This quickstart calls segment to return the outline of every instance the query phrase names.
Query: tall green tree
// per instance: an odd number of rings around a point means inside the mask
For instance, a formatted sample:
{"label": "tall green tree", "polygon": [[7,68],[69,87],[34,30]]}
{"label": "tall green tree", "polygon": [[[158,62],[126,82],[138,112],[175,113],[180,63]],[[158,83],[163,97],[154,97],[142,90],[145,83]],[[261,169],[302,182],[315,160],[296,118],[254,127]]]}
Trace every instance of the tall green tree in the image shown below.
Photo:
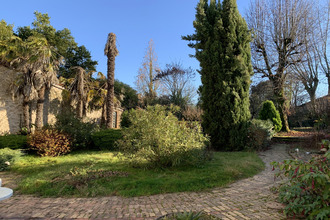
{"label": "tall green tree", "polygon": [[43,14],[39,12],[35,12],[35,19],[32,23],[32,28],[28,26],[18,28],[16,35],[24,41],[29,42],[31,55],[33,62],[31,73],[33,77],[33,85],[36,90],[38,95],[36,119],[36,128],[39,129],[43,126],[43,111],[45,91],[50,88],[50,85],[55,82],[59,67],[62,62],[63,56],[66,52],[68,47],[72,47],[77,45],[68,29],[56,30],[50,23],[50,18],[47,14]]}
{"label": "tall green tree", "polygon": [[250,44],[251,38],[245,21],[238,12],[236,0],[225,0],[221,3],[221,1],[211,0],[210,3],[206,0],[200,0],[197,6],[196,20],[194,21],[195,33],[182,38],[191,42],[187,45],[195,49],[195,57],[200,63],[200,70],[202,85],[199,89],[201,96],[202,108],[204,111],[202,124],[205,132],[210,135],[212,147],[219,150],[239,150],[244,148],[246,138],[246,122],[250,119],[249,104],[249,95],[250,77],[253,73],[252,70],[250,50]]}
{"label": "tall green tree", "polygon": [[48,42],[48,44],[57,49],[57,56],[61,56],[64,58],[64,62],[60,66],[59,71],[56,73],[60,76],[67,78],[75,78],[76,71],[71,67],[79,66],[83,68],[86,72],[96,71],[97,61],[93,60],[90,53],[84,45],[80,46],[76,43],[69,29],[65,28],[61,30],[56,30],[50,23],[50,18],[48,14],[43,14],[37,11],[33,14],[35,14],[35,19],[32,23],[32,27],[28,26],[18,27],[16,34],[19,37],[23,40],[27,39],[33,35],[40,35],[46,38]]}
{"label": "tall green tree", "polygon": [[107,90],[106,107],[107,105],[106,112],[107,119],[106,126],[108,128],[112,128],[113,115],[114,105],[114,82],[115,62],[115,58],[118,54],[118,51],[116,45],[116,35],[113,33],[109,33],[108,36],[104,51],[104,53],[107,57]]}
{"label": "tall green tree", "polygon": [[137,91],[127,84],[124,83],[118,80],[115,80],[114,85],[114,90],[115,94],[118,98],[118,99],[121,103],[121,107],[125,109],[125,110],[129,110],[138,106],[139,99],[138,98]]}
{"label": "tall green tree", "polygon": [[69,78],[74,77],[77,72],[72,69],[72,67],[78,66],[84,69],[87,73],[96,71],[96,66],[98,62],[93,60],[90,53],[84,45],[80,46],[77,46],[69,47],[66,51],[64,55],[64,64],[60,66],[59,75],[65,78]]}

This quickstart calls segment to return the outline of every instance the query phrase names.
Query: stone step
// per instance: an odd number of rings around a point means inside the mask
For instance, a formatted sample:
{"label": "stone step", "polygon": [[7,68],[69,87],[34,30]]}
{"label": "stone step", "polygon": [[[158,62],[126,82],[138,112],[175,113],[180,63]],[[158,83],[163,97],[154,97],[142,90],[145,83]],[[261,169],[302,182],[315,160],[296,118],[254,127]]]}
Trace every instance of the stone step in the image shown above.
{"label": "stone step", "polygon": [[277,142],[303,142],[309,139],[311,137],[298,137],[282,136],[274,136],[272,139],[272,141]]}

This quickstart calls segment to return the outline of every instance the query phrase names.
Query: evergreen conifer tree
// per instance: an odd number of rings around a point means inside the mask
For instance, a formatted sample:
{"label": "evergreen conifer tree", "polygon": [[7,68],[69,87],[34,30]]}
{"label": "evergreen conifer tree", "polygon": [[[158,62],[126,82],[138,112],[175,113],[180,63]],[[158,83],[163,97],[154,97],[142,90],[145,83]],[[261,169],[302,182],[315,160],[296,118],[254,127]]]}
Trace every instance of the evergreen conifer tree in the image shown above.
{"label": "evergreen conifer tree", "polygon": [[259,119],[264,120],[269,120],[273,122],[274,128],[276,132],[279,132],[282,128],[282,123],[281,119],[280,114],[276,108],[274,104],[271,100],[267,100],[262,103],[262,107],[259,113]]}
{"label": "evergreen conifer tree", "polygon": [[251,38],[245,21],[238,12],[236,0],[225,0],[221,3],[220,1],[212,0],[208,4],[208,0],[200,0],[197,6],[196,20],[194,21],[195,33],[182,38],[191,42],[187,45],[195,49],[195,57],[200,63],[201,70],[200,70],[202,85],[199,89],[201,96],[202,107],[204,111],[202,124],[205,132],[210,135],[213,148],[220,150],[241,150],[245,147],[247,121],[250,119],[249,104],[249,96],[250,76],[253,74],[251,62],[250,45]]}

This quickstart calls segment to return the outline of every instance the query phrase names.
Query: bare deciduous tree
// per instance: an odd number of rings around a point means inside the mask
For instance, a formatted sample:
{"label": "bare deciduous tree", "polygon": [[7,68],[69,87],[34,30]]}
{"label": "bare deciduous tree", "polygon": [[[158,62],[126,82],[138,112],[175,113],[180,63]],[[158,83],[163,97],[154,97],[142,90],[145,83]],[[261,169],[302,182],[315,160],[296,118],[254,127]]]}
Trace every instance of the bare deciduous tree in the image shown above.
{"label": "bare deciduous tree", "polygon": [[314,52],[315,50],[311,48],[306,48],[306,54],[303,61],[300,63],[293,66],[292,67],[292,77],[297,79],[298,80],[302,83],[309,96],[311,103],[312,106],[315,106],[316,92],[318,86],[319,80],[319,65],[320,61],[318,57]]}
{"label": "bare deciduous tree", "polygon": [[154,44],[152,39],[148,42],[148,47],[142,63],[142,67],[139,69],[137,78],[135,82],[136,87],[139,94],[140,94],[145,98],[150,99],[154,99],[159,91],[159,82],[157,81],[153,81],[153,80],[157,73],[158,72],[155,71],[159,69],[157,61],[157,56],[154,50]]}
{"label": "bare deciduous tree", "polygon": [[296,79],[296,78],[291,77],[288,81],[287,84],[287,88],[289,95],[290,93],[291,101],[291,107],[290,114],[293,114],[294,112],[294,108],[300,105],[301,105],[307,101],[308,101],[308,93],[306,93],[306,90],[304,86],[301,81]]}
{"label": "bare deciduous tree", "polygon": [[195,72],[190,68],[183,68],[181,63],[173,63],[171,64],[167,64],[165,69],[157,72],[158,73],[153,80],[155,82],[159,81],[163,88],[165,95],[169,96],[172,103],[181,107],[181,108],[185,108],[188,104],[192,104],[193,98],[197,95],[195,87],[192,84],[193,79],[195,76]]}
{"label": "bare deciduous tree", "polygon": [[323,6],[319,11],[318,21],[317,23],[318,25],[317,32],[320,36],[319,41],[320,45],[316,48],[317,50],[317,54],[320,60],[320,67],[323,73],[324,73],[328,80],[328,95],[330,95],[330,50],[329,46],[330,40],[330,0],[327,0]]}
{"label": "bare deciduous tree", "polygon": [[287,118],[288,110],[288,100],[285,94],[284,87],[286,78],[288,74],[288,68],[300,62],[305,53],[304,48],[304,44],[306,32],[312,32],[310,16],[312,6],[310,1],[304,0],[256,0],[252,2],[247,14],[247,22],[249,27],[253,32],[253,41],[251,45],[252,61],[255,72],[259,73],[268,78],[273,83],[278,109],[280,113],[283,125],[283,130],[289,131],[289,127]]}

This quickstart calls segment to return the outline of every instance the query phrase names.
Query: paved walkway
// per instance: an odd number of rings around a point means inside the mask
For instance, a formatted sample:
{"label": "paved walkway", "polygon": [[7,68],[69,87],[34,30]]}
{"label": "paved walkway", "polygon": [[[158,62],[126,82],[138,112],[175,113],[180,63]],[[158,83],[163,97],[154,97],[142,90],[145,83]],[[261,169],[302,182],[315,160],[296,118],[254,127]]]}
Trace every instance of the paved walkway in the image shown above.
{"label": "paved walkway", "polygon": [[245,179],[232,184],[226,188],[217,188],[206,192],[190,193],[176,193],[130,198],[125,198],[114,196],[110,197],[92,198],[40,198],[23,195],[15,195],[9,199],[0,202],[0,218],[5,219],[57,218],[104,219],[155,219],[170,212],[197,211],[203,211],[210,213],[223,219],[261,219],[265,220],[278,219],[285,219],[285,216],[281,213],[282,205],[275,202],[276,196],[269,190],[274,184],[274,174],[271,170],[270,162],[275,160],[280,161],[289,157],[286,151],[286,145],[276,144],[271,149],[261,153],[260,156],[267,166],[265,170],[259,174],[251,178]]}

